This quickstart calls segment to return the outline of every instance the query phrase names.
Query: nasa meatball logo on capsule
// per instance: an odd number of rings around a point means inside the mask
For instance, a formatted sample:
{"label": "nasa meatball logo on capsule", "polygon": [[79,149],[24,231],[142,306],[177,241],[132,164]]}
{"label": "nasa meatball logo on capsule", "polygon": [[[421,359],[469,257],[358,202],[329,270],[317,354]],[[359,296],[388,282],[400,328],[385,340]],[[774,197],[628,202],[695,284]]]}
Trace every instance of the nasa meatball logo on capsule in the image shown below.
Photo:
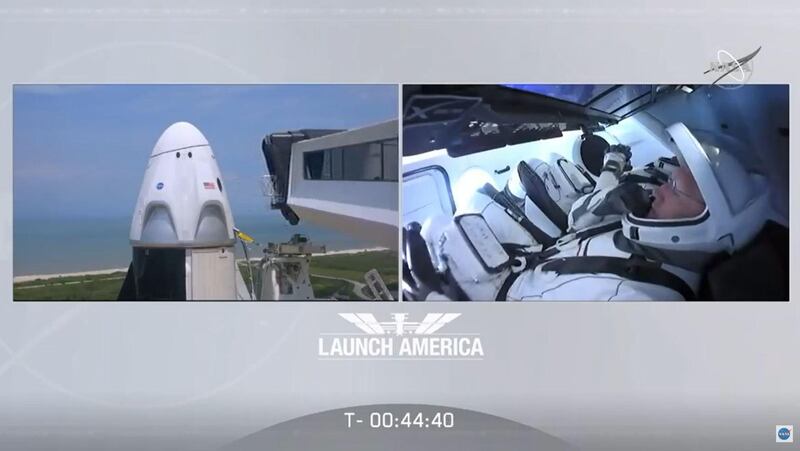
{"label": "nasa meatball logo on capsule", "polygon": [[237,283],[234,253],[234,222],[229,201],[222,188],[222,175],[211,146],[205,136],[191,123],[179,122],[171,125],[161,134],[150,154],[133,214],[129,238],[133,252],[131,265],[119,295],[119,299],[172,300],[237,299]]}
{"label": "nasa meatball logo on capsule", "polygon": [[[170,247],[193,248],[234,245],[233,219],[228,199],[222,191],[222,176],[212,149],[206,138],[196,127],[186,122],[178,122],[168,127],[162,134],[151,152],[134,213],[130,237],[131,245],[138,247]],[[170,186],[169,191],[163,188]]]}

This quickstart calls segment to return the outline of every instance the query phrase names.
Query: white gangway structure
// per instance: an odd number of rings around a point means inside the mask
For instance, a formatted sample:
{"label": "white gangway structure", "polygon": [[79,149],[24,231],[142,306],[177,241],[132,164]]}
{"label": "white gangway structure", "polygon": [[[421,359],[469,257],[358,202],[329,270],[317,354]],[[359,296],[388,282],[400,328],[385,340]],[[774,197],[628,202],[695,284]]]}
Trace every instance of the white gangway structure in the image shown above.
{"label": "white gangway structure", "polygon": [[280,210],[290,223],[296,224],[301,220],[331,228],[382,247],[398,250],[399,160],[398,137],[398,120],[392,120],[352,130],[301,130],[267,135],[262,145],[267,171],[264,181],[265,194],[271,199],[271,208]]}
{"label": "white gangway structure", "polygon": [[[263,188],[272,209],[280,210],[284,217],[293,225],[306,221],[350,235],[375,246],[397,251],[399,238],[399,171],[398,120],[393,120],[350,130],[314,130],[308,129],[270,134],[263,139],[262,148],[266,166]],[[314,298],[310,277],[308,254],[302,248],[307,244],[283,243],[281,249],[298,249],[291,252],[273,252],[268,254],[260,269],[262,285],[259,296],[263,299],[284,300],[306,300]],[[377,271],[373,269],[365,274],[365,287],[370,290],[370,298],[385,300],[393,299]]]}

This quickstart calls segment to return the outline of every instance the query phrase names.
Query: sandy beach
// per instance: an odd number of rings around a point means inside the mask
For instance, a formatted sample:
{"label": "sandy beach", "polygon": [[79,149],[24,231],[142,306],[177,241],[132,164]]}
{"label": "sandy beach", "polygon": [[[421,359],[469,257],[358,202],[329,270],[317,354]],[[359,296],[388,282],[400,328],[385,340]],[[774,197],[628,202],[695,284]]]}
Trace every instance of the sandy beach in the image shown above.
{"label": "sandy beach", "polygon": [[[62,277],[71,277],[109,274],[117,272],[127,272],[128,268],[120,268],[97,270],[68,273],[47,274],[39,275],[31,275],[17,276],[13,278],[13,283],[20,283],[38,280],[44,280]],[[374,252],[387,250],[386,248],[376,247],[371,248],[353,249],[333,251],[317,254],[312,254],[312,256],[354,254],[364,252]],[[256,260],[260,260],[261,257],[255,258],[256,257],[250,259],[251,261]]]}
{"label": "sandy beach", "polygon": [[389,248],[377,247],[371,248],[355,249],[332,251],[324,253],[312,254],[314,256],[333,255],[350,254],[354,254],[364,252],[372,252],[385,251]]}

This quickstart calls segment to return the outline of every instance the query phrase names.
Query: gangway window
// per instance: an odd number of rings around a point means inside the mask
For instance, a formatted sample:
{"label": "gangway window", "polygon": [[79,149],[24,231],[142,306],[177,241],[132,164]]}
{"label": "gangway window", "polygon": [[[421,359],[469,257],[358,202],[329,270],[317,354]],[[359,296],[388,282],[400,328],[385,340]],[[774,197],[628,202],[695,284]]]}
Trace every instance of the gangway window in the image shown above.
{"label": "gangway window", "polygon": [[399,166],[398,143],[397,138],[334,148],[311,151],[304,153],[304,173],[305,179],[316,180],[365,181],[397,181]]}

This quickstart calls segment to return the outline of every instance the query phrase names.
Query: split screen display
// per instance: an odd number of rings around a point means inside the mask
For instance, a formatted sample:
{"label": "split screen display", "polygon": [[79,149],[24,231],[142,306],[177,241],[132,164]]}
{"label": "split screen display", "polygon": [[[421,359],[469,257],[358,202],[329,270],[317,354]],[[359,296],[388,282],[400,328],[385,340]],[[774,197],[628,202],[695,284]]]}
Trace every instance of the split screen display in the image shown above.
{"label": "split screen display", "polygon": [[14,240],[14,300],[203,301],[789,301],[789,85],[309,85],[49,85],[15,84],[13,108]]}

